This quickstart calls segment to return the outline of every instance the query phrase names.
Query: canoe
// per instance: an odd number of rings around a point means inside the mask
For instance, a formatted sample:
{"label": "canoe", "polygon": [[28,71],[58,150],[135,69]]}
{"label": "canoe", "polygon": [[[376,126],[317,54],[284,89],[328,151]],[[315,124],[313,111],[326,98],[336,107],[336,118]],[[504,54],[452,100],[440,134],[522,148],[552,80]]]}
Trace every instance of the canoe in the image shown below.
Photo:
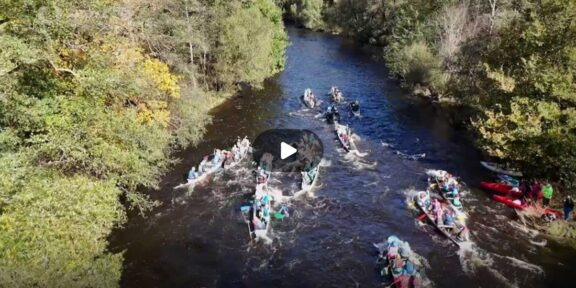
{"label": "canoe", "polygon": [[[453,243],[458,246],[460,246],[459,242],[463,242],[456,239],[458,238],[454,236],[443,227],[437,224],[436,220],[435,222],[435,217],[430,214],[425,208],[421,206],[417,199],[414,199],[415,205],[419,208],[421,212],[425,214],[430,223],[447,238]],[[465,230],[463,231],[464,235],[463,236],[463,240],[467,240],[467,229],[468,228],[464,227]]]}
{"label": "canoe", "polygon": [[[523,203],[518,199],[507,196],[496,195],[492,195],[491,198],[495,201],[502,203],[512,208],[518,209],[519,210],[523,210],[530,206],[524,203]],[[562,217],[563,213],[554,209],[548,208],[544,208],[544,213],[547,213],[554,214],[558,217]]]}
{"label": "canoe", "polygon": [[[251,146],[249,142],[245,136],[240,142],[245,146],[244,152],[238,160],[233,162],[229,164],[226,164],[226,159],[224,159],[215,165],[211,166],[207,171],[192,181],[188,180],[187,183],[180,184],[174,187],[174,189],[180,189],[187,188],[191,189],[195,187],[196,184],[201,183],[206,180],[209,176],[217,173],[225,169],[229,169],[233,168],[243,161],[246,157],[251,151]],[[208,165],[213,165],[210,161]]]}
{"label": "canoe", "polygon": [[352,115],[352,116],[359,117],[360,115],[360,106],[355,104],[354,102],[350,102],[350,104],[348,106],[350,111]]}
{"label": "canoe", "polygon": [[193,180],[192,181],[188,180],[188,182],[175,186],[174,189],[180,189],[187,188],[191,189],[195,187],[196,184],[201,183],[206,180],[209,176],[215,174],[220,171],[223,170],[223,161],[220,161],[220,162],[210,168],[204,173]]}
{"label": "canoe", "polygon": [[330,97],[330,99],[334,102],[339,104],[340,103],[344,100],[344,98],[341,91],[335,87],[332,87],[332,88],[329,93]]}
{"label": "canoe", "polygon": [[524,209],[528,206],[526,205],[521,203],[519,199],[500,195],[492,195],[491,198],[496,201],[504,204],[512,208],[520,209],[520,210]]}
{"label": "canoe", "polygon": [[[271,217],[273,213],[271,203],[272,199],[268,192],[267,183],[270,177],[266,177],[262,183],[257,179],[255,191],[248,202],[243,204],[240,208],[240,210],[243,214],[245,223],[247,224],[251,240],[254,239],[256,240],[261,239],[267,241],[271,241],[267,235],[270,229]],[[255,220],[257,211],[260,209],[261,213],[264,213],[262,208],[266,208],[268,211],[268,215],[261,217],[263,221],[260,222],[261,226],[257,226]],[[261,201],[265,196],[267,199],[266,205],[262,206]]]}
{"label": "canoe", "polygon": [[301,190],[303,191],[307,191],[314,187],[317,181],[319,170],[319,165],[318,165],[313,169],[315,170],[314,177],[311,182],[306,180],[310,177],[307,176],[307,172],[301,172],[302,176]]}
{"label": "canoe", "polygon": [[335,131],[339,141],[345,150],[348,152],[352,150],[356,150],[356,149],[350,134],[348,141],[345,141],[342,136],[343,134],[346,135],[347,131],[346,132],[347,127],[336,122],[334,123]]}
{"label": "canoe", "polygon": [[401,240],[395,236],[390,236],[383,243],[373,244],[378,251],[378,258],[377,262],[381,277],[383,277],[386,282],[386,287],[409,288],[417,288],[424,287],[420,270],[422,269],[421,264],[417,259],[411,249],[408,243]]}
{"label": "canoe", "polygon": [[252,148],[250,143],[251,142],[247,140],[247,137],[243,137],[245,138],[240,142],[243,143],[247,143],[243,146],[245,146],[244,153],[242,154],[240,154],[240,156],[237,161],[235,161],[232,159],[233,160],[230,164],[224,163],[224,169],[230,169],[235,167],[239,164],[245,159],[246,159],[247,155],[252,152]]}
{"label": "canoe", "polygon": [[315,108],[317,105],[317,101],[310,101],[305,98],[303,94],[301,97],[301,99],[305,106],[311,109]]}
{"label": "canoe", "polygon": [[516,177],[523,177],[523,173],[519,171],[511,169],[507,169],[505,168],[500,164],[492,162],[480,161],[481,165],[487,169],[495,173],[508,175]]}
{"label": "canoe", "polygon": [[248,227],[250,238],[253,239],[265,238],[269,231],[271,218],[270,215],[272,212],[271,208],[268,217],[266,217],[266,221],[262,222],[263,226],[256,226],[253,220],[256,216],[257,211],[258,207],[257,201],[252,200],[251,205],[247,205],[241,206],[241,211],[244,216],[244,220]]}
{"label": "canoe", "polygon": [[520,185],[520,181],[517,179],[511,176],[503,174],[498,174],[498,178],[504,183],[513,186],[518,186]]}
{"label": "canoe", "polygon": [[488,182],[480,182],[480,187],[494,193],[505,196],[508,195],[512,197],[517,198],[521,197],[523,193],[521,191],[515,192],[511,191],[514,187],[510,185],[502,183]]}

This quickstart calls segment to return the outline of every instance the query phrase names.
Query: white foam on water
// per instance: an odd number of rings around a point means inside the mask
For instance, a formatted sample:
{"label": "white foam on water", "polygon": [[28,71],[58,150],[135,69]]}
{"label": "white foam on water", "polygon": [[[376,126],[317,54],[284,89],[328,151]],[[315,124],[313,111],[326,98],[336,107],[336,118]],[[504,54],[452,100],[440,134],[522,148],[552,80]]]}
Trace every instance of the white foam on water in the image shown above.
{"label": "white foam on water", "polygon": [[[402,190],[402,194],[403,194],[406,196],[405,201],[406,204],[409,209],[415,211],[419,211],[418,207],[416,206],[414,202],[414,198],[417,196],[418,192],[420,192],[423,190],[418,190],[412,187],[404,190]],[[420,222],[422,221],[417,221]]]}
{"label": "white foam on water", "polygon": [[381,142],[381,146],[386,147],[393,148],[394,146],[395,145],[382,141]]}
{"label": "white foam on water", "polygon": [[267,235],[267,231],[259,230],[255,230],[257,231],[254,231],[256,241],[263,241],[263,243],[267,245],[271,245],[273,243],[273,239],[271,238]]}
{"label": "white foam on water", "polygon": [[332,166],[332,162],[333,161],[329,160],[323,158],[320,163],[319,166],[322,167],[330,167]]}
{"label": "white foam on water", "polygon": [[534,274],[542,275],[546,275],[545,274],[544,270],[540,266],[533,264],[527,262],[510,256],[503,256],[496,254],[492,254],[497,257],[508,260],[512,266],[527,270]]}
{"label": "white foam on water", "polygon": [[379,183],[379,181],[376,181],[372,182],[362,185],[362,187],[364,187],[377,186]]}
{"label": "white foam on water", "polygon": [[[516,288],[518,288],[519,287],[517,283],[516,279],[509,279],[503,275],[498,271],[492,268],[488,267],[487,269],[496,279],[501,280],[499,281],[507,287]],[[512,283],[509,281],[513,280],[514,282]]]}
{"label": "white foam on water", "polygon": [[400,158],[408,160],[411,160],[416,161],[422,159],[426,157],[426,153],[412,154],[405,153],[401,151],[397,150],[395,151],[394,151],[396,155],[400,156]]}
{"label": "white foam on water", "polygon": [[534,238],[540,234],[540,232],[534,229],[529,228],[526,226],[516,221],[507,221],[508,224],[517,230],[522,232],[528,235],[529,237]]}
{"label": "white foam on water", "polygon": [[[496,233],[500,233],[500,232],[497,228],[492,225],[488,226],[483,224],[479,222],[475,224],[477,225],[475,226],[479,226],[485,229],[491,230],[491,231]],[[483,232],[484,236],[488,236],[484,233]],[[475,230],[474,232],[476,232]]]}
{"label": "white foam on water", "polygon": [[458,252],[459,258],[464,272],[470,275],[474,275],[475,271],[480,267],[489,267],[493,265],[493,260],[487,252],[481,249],[472,241],[469,241],[460,243]]}
{"label": "white foam on water", "polygon": [[511,222],[507,220],[510,220],[508,219],[510,218],[504,215],[498,214],[494,214],[496,215],[492,215],[498,220],[499,220],[503,221],[506,220],[506,222]]}
{"label": "white foam on water", "polygon": [[547,244],[547,240],[545,239],[541,240],[543,241],[538,242],[531,240],[528,241],[533,245],[541,247],[545,247]]}
{"label": "white foam on water", "polygon": [[426,169],[425,172],[426,175],[432,177],[437,177],[443,173],[444,171],[445,170],[431,169]]}
{"label": "white foam on water", "polygon": [[[517,280],[503,275],[496,266],[494,259],[494,257],[505,259],[515,267],[517,267],[539,273],[544,270],[537,266],[512,257],[498,255],[498,254],[488,252],[480,248],[472,241],[469,241],[460,243],[460,247],[458,251],[459,259],[464,272],[472,277],[476,273],[478,269],[484,269],[492,274],[493,277],[501,282],[505,287],[519,287]],[[508,268],[510,265],[506,265]]]}
{"label": "white foam on water", "polygon": [[354,153],[350,152],[345,154],[342,161],[347,164],[351,165],[354,170],[359,171],[368,170],[372,170],[376,169],[378,165],[377,161],[370,163],[365,162],[363,159],[359,158],[359,156]]}

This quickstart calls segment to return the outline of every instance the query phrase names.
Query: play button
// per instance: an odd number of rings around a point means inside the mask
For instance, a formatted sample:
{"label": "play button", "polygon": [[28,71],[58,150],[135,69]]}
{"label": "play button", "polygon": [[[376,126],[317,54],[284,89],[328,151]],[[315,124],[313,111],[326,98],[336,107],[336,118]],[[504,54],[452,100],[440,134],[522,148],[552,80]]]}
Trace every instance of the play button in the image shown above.
{"label": "play button", "polygon": [[253,144],[253,160],[263,169],[273,172],[299,172],[306,171],[318,165],[322,158],[323,150],[323,146],[318,136],[309,130],[285,129],[268,130],[260,134],[255,140]]}
{"label": "play button", "polygon": [[284,142],[281,142],[281,160],[283,160],[295,154],[298,150],[295,148],[289,145]]}

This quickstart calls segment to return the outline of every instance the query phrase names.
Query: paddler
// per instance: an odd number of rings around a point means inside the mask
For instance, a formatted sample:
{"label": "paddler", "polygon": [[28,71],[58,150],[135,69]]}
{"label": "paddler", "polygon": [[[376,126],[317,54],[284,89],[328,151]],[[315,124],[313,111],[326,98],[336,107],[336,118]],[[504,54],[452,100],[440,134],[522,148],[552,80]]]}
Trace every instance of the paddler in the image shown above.
{"label": "paddler", "polygon": [[253,218],[253,224],[256,229],[262,229],[264,228],[264,224],[261,218],[261,210],[257,210],[255,213],[255,216]]}
{"label": "paddler", "polygon": [[236,146],[238,146],[240,148],[242,145],[242,140],[238,135],[237,140]]}
{"label": "paddler", "polygon": [[438,225],[441,225],[443,221],[442,220],[443,210],[440,202],[436,199],[434,199],[433,208],[434,209],[433,211],[436,217],[436,221]]}
{"label": "paddler", "polygon": [[447,198],[454,198],[458,196],[459,194],[458,188],[455,186],[453,187],[452,187],[451,191],[447,192]]}
{"label": "paddler", "polygon": [[358,111],[360,107],[359,106],[359,101],[357,100],[355,100],[350,103],[350,107],[353,112],[357,112]]}
{"label": "paddler", "polygon": [[461,196],[457,195],[452,200],[452,204],[457,208],[461,208],[462,206],[460,199],[460,197]]}
{"label": "paddler", "polygon": [[208,161],[208,156],[205,156],[201,162],[198,167],[198,171],[200,174],[204,174],[206,169],[206,167],[205,167]]}
{"label": "paddler", "polygon": [[450,177],[448,179],[448,183],[450,186],[451,187],[456,187],[458,184],[458,182],[455,177],[454,177],[450,175]]}
{"label": "paddler", "polygon": [[423,208],[427,210],[429,210],[430,206],[430,199],[428,193],[429,192],[420,192],[418,196],[418,205]]}
{"label": "paddler", "polygon": [[314,94],[312,93],[310,93],[309,96],[309,101],[313,102],[311,103],[316,103],[316,99]]}
{"label": "paddler", "polygon": [[247,136],[246,136],[242,139],[241,144],[246,150],[248,149],[250,145],[250,141],[248,140]]}
{"label": "paddler", "polygon": [[192,182],[196,179],[197,179],[199,175],[198,174],[196,171],[196,167],[192,167],[189,172],[187,178],[188,182]]}
{"label": "paddler", "polygon": [[449,210],[447,210],[445,211],[444,220],[444,225],[449,226],[453,226],[454,224],[454,218],[452,214]]}
{"label": "paddler", "polygon": [[235,162],[239,160],[241,155],[240,155],[238,146],[236,144],[232,147],[231,151]]}
{"label": "paddler", "polygon": [[213,161],[213,165],[217,165],[219,162],[220,164],[220,162],[222,158],[222,154],[220,149],[215,149],[214,154]]}

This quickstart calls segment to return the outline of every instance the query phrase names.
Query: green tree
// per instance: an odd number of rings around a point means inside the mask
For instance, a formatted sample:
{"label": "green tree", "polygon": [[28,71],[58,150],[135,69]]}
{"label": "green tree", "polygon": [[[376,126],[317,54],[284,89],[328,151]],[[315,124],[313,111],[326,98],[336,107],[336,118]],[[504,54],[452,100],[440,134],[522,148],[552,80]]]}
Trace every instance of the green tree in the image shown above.
{"label": "green tree", "polygon": [[533,1],[523,2],[518,16],[501,33],[501,40],[488,51],[484,60],[485,74],[485,93],[480,104],[487,109],[482,120],[474,123],[482,138],[482,144],[492,156],[518,161],[532,174],[539,176],[546,176],[562,181],[567,185],[573,185],[576,175],[575,165],[576,157],[574,144],[576,140],[576,86],[573,79],[576,74],[576,1],[570,0],[561,1]]}
{"label": "green tree", "polygon": [[128,207],[144,213],[158,204],[137,191],[139,187],[154,188],[167,167],[175,160],[170,157],[173,148],[198,143],[210,118],[207,111],[222,100],[222,95],[236,92],[235,82],[243,82],[255,85],[283,68],[286,39],[279,8],[270,0],[240,1],[182,0],[156,1],[66,1],[62,0],[40,1],[0,1],[0,287],[111,287],[119,285],[123,253],[108,253],[106,239],[112,229],[125,223],[126,214],[120,198],[127,199]]}

